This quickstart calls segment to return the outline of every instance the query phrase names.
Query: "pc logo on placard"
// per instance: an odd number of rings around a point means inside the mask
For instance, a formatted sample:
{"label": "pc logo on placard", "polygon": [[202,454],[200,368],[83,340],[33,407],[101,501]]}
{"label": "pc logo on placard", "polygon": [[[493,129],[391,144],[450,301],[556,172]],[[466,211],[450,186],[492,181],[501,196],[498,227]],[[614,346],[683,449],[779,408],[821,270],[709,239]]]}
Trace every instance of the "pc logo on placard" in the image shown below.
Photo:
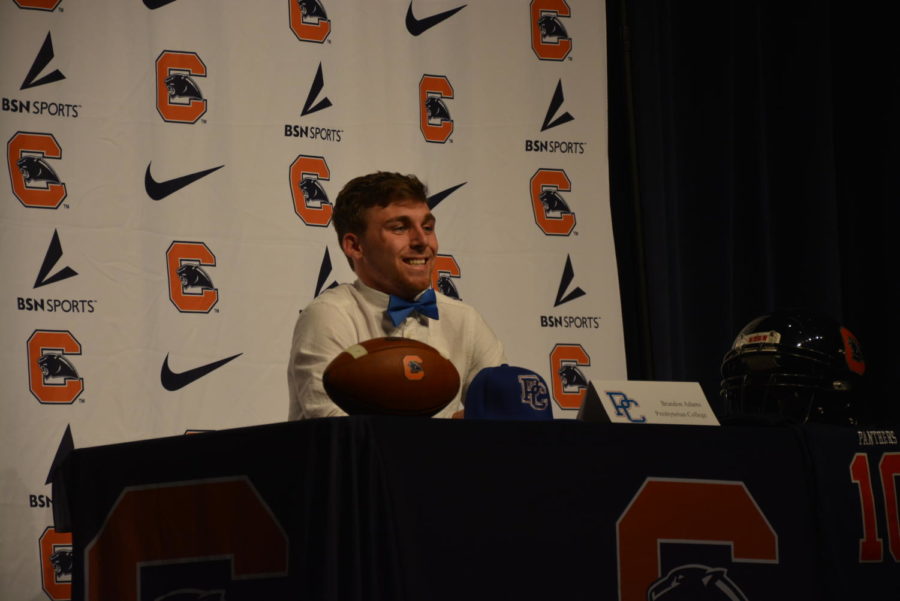
{"label": "pc logo on placard", "polygon": [[552,378],[552,389],[554,399],[562,409],[578,409],[582,404],[589,382],[579,367],[591,366],[590,356],[580,344],[556,344],[550,354],[550,363]]}
{"label": "pc logo on placard", "polygon": [[219,295],[218,291],[204,267],[214,267],[217,259],[204,242],[195,242],[173,241],[166,253],[169,293],[170,300],[181,313],[209,313],[217,303]]}
{"label": "pc logo on placard", "polygon": [[330,170],[324,157],[318,156],[299,155],[290,166],[290,178],[291,192],[295,212],[307,226],[327,227],[331,223],[333,207],[321,182],[330,181]]}
{"label": "pc logo on placard", "polygon": [[207,77],[207,68],[198,55],[192,52],[164,50],[156,60],[156,109],[165,122],[193,124],[197,122],[207,111],[207,101],[200,90],[196,78]]}
{"label": "pc logo on placard", "polygon": [[25,207],[55,209],[59,207],[67,195],[66,185],[61,180],[54,168],[47,159],[62,159],[62,148],[53,135],[49,133],[19,132],[8,141],[7,150],[8,166],[13,194]]}
{"label": "pc logo on placard", "polygon": [[610,400],[615,410],[615,414],[620,417],[624,416],[630,423],[642,423],[646,422],[646,416],[632,416],[631,409],[640,405],[636,400],[628,398],[626,393],[606,391],[606,393]]}
{"label": "pc logo on placard", "polygon": [[71,356],[82,355],[82,344],[67,330],[35,330],[26,343],[28,362],[28,373],[29,389],[33,396],[42,404],[72,404],[84,390],[84,381],[78,374],[75,367],[70,360]]}
{"label": "pc logo on placard", "polygon": [[453,133],[454,124],[447,106],[444,100],[454,98],[454,90],[446,76],[425,74],[420,81],[419,90],[420,129],[426,141],[434,143],[445,143]]}
{"label": "pc logo on placard", "polygon": [[331,22],[328,18],[323,3],[319,0],[289,0],[290,28],[299,40],[310,42],[323,43],[328,37],[331,31]]}
{"label": "pc logo on placard", "polygon": [[569,192],[572,188],[571,182],[565,171],[558,169],[539,169],[532,177],[530,181],[530,193],[535,223],[546,235],[561,236],[568,236],[574,229],[576,222],[576,216],[560,192]]}
{"label": "pc logo on placard", "polygon": [[432,274],[432,287],[443,294],[454,299],[461,300],[459,293],[453,280],[461,276],[461,271],[458,263],[452,255],[445,255],[439,254],[435,256],[434,267]]}
{"label": "pc logo on placard", "polygon": [[540,60],[562,61],[568,56],[572,48],[572,41],[560,17],[571,17],[571,11],[566,0],[532,0],[530,7],[531,21],[531,45],[534,52]]}
{"label": "pc logo on placard", "polygon": [[52,527],[47,527],[39,539],[40,560],[41,566],[42,588],[49,598],[55,601],[66,601],[71,599],[72,589],[73,555],[73,545],[72,534],[58,532]]}

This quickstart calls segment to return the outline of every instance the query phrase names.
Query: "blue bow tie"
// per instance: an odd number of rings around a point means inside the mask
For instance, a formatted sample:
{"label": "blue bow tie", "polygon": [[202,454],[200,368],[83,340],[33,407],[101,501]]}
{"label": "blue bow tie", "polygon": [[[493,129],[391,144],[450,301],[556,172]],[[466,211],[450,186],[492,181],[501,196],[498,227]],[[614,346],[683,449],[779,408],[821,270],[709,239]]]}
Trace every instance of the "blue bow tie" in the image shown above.
{"label": "blue bow tie", "polygon": [[422,294],[418,300],[409,301],[391,294],[387,311],[395,327],[401,323],[411,314],[415,311],[433,319],[438,319],[438,311],[435,292],[430,288]]}

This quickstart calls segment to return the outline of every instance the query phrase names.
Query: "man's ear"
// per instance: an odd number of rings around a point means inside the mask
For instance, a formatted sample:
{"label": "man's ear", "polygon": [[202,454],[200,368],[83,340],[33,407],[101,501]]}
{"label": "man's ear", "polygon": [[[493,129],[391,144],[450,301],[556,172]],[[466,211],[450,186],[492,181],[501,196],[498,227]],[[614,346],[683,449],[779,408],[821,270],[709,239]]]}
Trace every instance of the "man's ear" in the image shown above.
{"label": "man's ear", "polygon": [[353,233],[345,233],[341,241],[342,250],[346,256],[352,260],[356,260],[362,256],[362,251],[359,236]]}

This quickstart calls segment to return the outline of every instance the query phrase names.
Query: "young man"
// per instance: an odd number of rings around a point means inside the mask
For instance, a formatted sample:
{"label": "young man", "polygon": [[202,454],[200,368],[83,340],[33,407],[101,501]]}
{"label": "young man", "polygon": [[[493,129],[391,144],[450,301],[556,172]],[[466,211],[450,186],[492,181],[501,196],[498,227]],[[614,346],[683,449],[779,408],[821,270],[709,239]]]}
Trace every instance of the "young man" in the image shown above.
{"label": "young man", "polygon": [[[341,284],[322,293],[302,311],[295,326],[288,372],[290,399],[289,420],[344,415],[323,390],[322,375],[328,364],[344,349],[361,341],[384,336],[399,336],[427,343],[449,358],[460,374],[461,392],[437,417],[450,417],[460,409],[469,383],[482,368],[496,366],[505,362],[502,345],[475,309],[466,304],[432,291],[432,274],[438,247],[434,217],[427,204],[425,186],[414,176],[379,172],[350,180],[338,196],[334,206],[333,220],[341,247],[358,278],[353,284]],[[409,301],[423,301],[425,305],[409,310]]]}

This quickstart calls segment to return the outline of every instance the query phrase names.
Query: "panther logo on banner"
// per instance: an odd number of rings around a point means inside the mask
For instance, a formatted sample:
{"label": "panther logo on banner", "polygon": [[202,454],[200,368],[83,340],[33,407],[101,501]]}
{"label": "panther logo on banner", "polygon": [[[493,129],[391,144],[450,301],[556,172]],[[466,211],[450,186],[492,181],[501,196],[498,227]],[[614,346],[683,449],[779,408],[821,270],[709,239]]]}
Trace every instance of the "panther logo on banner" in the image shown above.
{"label": "panther logo on banner", "polygon": [[294,211],[307,226],[327,227],[331,222],[333,210],[333,206],[320,182],[330,181],[330,170],[324,157],[316,156],[299,155],[290,166],[290,175],[291,193],[294,205]]}
{"label": "panther logo on banner", "polygon": [[535,222],[545,235],[562,236],[570,235],[576,224],[576,216],[560,192],[569,192],[572,188],[571,182],[565,171],[558,169],[539,169],[532,177],[530,181],[530,193]]}
{"label": "panther logo on banner", "polygon": [[13,194],[25,207],[55,209],[59,207],[67,195],[66,185],[60,179],[53,167],[45,159],[62,159],[62,149],[53,134],[25,132],[18,131],[8,142],[8,165]]}
{"label": "panther logo on banner", "polygon": [[420,129],[426,141],[434,143],[445,143],[453,133],[454,124],[444,99],[454,99],[454,89],[446,76],[425,74],[420,81],[419,90]]}
{"label": "panther logo on banner", "polygon": [[84,390],[84,382],[68,358],[69,356],[82,354],[82,345],[68,330],[35,330],[26,342],[28,362],[29,391],[42,404],[72,404]]}
{"label": "panther logo on banner", "polygon": [[53,527],[47,527],[42,534],[39,541],[42,583],[42,588],[49,598],[55,601],[67,601],[71,598],[72,590],[73,550],[72,533],[57,533]]}
{"label": "panther logo on banner", "polygon": [[299,40],[310,42],[323,43],[331,33],[331,22],[328,18],[324,6],[320,0],[289,0],[290,28]]}
{"label": "panther logo on banner", "polygon": [[534,52],[540,60],[562,61],[568,56],[572,48],[572,40],[569,36],[565,27],[559,17],[571,17],[571,11],[566,0],[532,0],[530,7],[531,19],[531,45]]}
{"label": "panther logo on banner", "polygon": [[662,543],[679,542],[697,550],[708,545],[730,546],[732,562],[778,564],[778,536],[743,482],[648,477],[632,498],[617,521],[617,541],[619,592],[619,601],[660,601],[680,599],[695,599],[731,601],[747,601],[746,595],[725,569],[691,562],[675,566],[663,574],[662,565],[665,560]]}
{"label": "panther logo on banner", "polygon": [[[165,598],[176,591],[167,590],[161,595],[141,595],[141,588],[152,585],[142,575],[142,566],[151,566],[156,570],[164,569],[167,564],[182,564],[213,559],[229,562],[231,577],[237,579],[285,577],[288,569],[288,538],[269,506],[246,477],[168,483],[125,489],[106,517],[100,530],[84,550],[85,601],[121,600],[136,601],[140,598]],[[205,536],[184,536],[185,532],[204,532]],[[219,586],[226,587],[230,582],[220,582]]]}
{"label": "panther logo on banner", "polygon": [[207,112],[207,100],[203,97],[195,78],[207,76],[207,68],[198,55],[192,52],[164,50],[156,60],[156,109],[165,122],[194,124]]}
{"label": "panther logo on banner", "polygon": [[591,366],[590,356],[580,344],[556,344],[550,354],[551,380],[554,399],[562,409],[580,409],[588,387],[588,380],[578,367]]}
{"label": "panther logo on banner", "polygon": [[203,242],[193,242],[173,241],[166,253],[169,293],[170,300],[181,313],[209,313],[217,303],[219,296],[218,290],[213,284],[203,266],[216,266],[216,257]]}
{"label": "panther logo on banner", "polygon": [[455,284],[451,278],[460,278],[461,272],[459,265],[455,258],[451,255],[439,254],[435,256],[434,267],[432,274],[432,287],[443,294],[454,299],[461,300],[461,298]]}

